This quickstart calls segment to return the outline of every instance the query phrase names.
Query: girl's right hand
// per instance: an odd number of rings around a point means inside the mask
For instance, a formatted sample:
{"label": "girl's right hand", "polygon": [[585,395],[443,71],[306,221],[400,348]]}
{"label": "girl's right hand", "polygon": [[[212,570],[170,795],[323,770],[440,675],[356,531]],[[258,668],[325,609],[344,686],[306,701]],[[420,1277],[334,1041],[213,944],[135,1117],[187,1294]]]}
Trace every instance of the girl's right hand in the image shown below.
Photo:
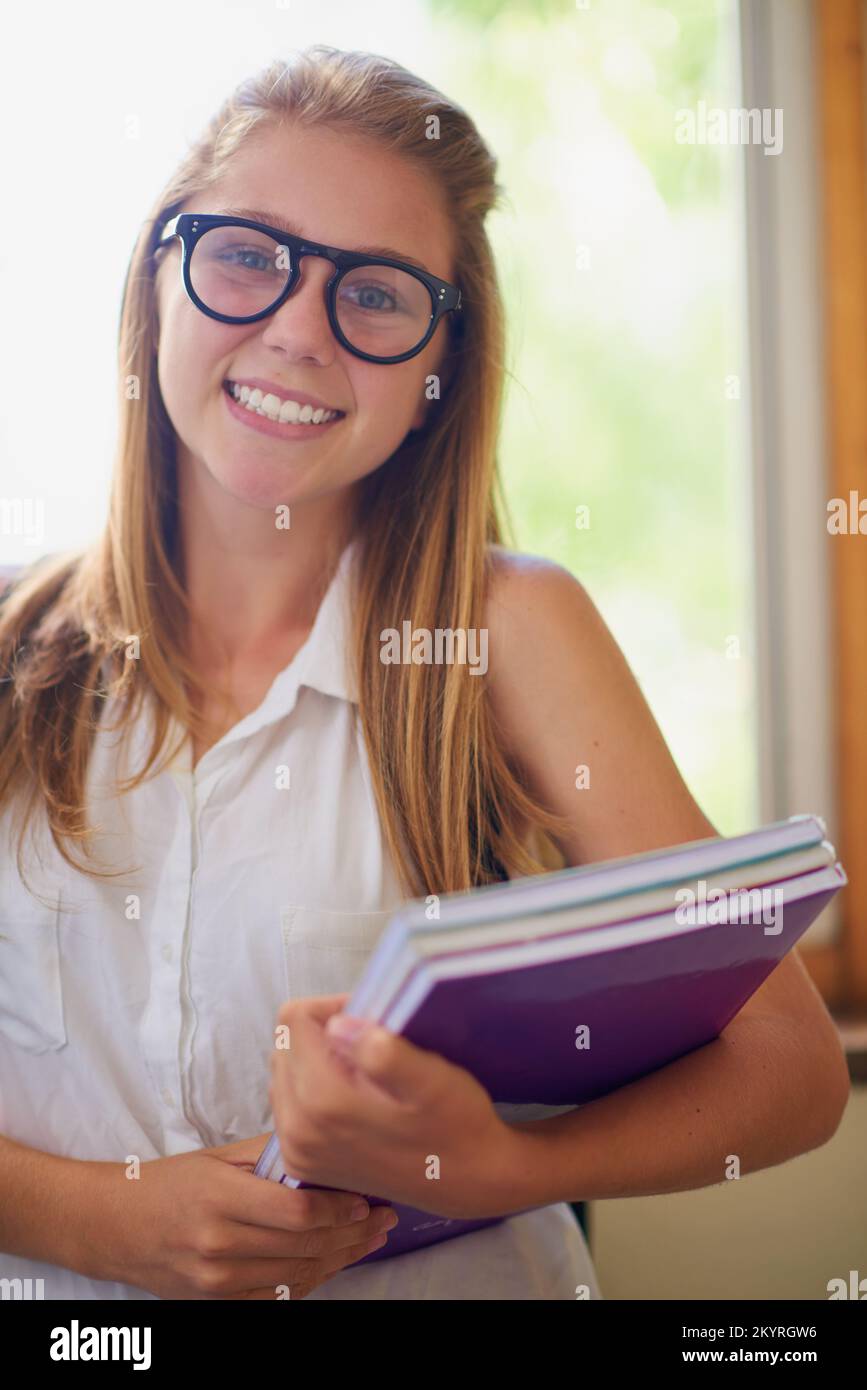
{"label": "girl's right hand", "polygon": [[363,1219],[353,1219],[352,1208],[365,1200],[356,1193],[294,1188],[252,1176],[252,1169],[269,1136],[265,1134],[236,1143],[143,1162],[137,1179],[126,1177],[124,1165],[93,1165],[101,1170],[95,1228],[90,1231],[91,1268],[81,1270],[92,1277],[127,1283],[168,1299],[301,1299],[339,1271],[385,1243],[386,1221],[395,1214],[391,1207],[373,1207]]}

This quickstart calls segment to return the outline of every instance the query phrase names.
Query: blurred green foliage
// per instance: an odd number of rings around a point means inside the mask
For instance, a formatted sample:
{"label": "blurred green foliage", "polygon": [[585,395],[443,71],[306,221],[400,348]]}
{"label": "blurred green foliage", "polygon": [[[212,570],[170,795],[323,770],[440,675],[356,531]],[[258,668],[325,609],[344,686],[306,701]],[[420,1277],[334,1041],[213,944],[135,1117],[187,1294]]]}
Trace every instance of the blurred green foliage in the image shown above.
{"label": "blurred green foliage", "polygon": [[[500,457],[517,547],[561,562],[583,581],[616,634],[695,796],[723,834],[755,824],[758,804],[751,613],[751,544],[740,182],[741,149],[676,142],[676,112],[688,106],[740,106],[735,0],[595,0],[586,8],[560,0],[428,0],[448,68],[428,75],[469,110],[497,158],[506,197],[489,222],[509,317],[509,390]],[[576,530],[577,506],[589,507],[590,526]]]}

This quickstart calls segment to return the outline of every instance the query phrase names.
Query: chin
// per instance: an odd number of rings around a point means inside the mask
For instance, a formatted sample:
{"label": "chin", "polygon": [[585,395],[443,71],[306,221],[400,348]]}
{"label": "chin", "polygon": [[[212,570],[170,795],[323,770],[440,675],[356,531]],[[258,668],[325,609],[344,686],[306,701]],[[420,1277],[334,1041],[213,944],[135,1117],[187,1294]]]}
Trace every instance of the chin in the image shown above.
{"label": "chin", "polygon": [[272,512],[278,505],[290,505],[307,491],[297,469],[262,465],[262,461],[237,460],[228,465],[209,469],[212,479],[222,490],[241,504]]}

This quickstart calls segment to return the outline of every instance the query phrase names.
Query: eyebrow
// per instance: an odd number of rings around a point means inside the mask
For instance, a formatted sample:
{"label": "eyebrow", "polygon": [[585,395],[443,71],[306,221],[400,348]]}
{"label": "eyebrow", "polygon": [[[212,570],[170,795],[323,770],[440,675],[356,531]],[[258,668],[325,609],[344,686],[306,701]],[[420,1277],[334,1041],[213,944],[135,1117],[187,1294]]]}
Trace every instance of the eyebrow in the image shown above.
{"label": "eyebrow", "polygon": [[[269,225],[289,235],[297,236],[303,240],[308,239],[298,226],[291,221],[271,212],[241,207],[224,208],[219,215],[240,217]],[[376,256],[403,261],[432,274],[424,263],[405,253],[386,246],[367,245],[350,249],[358,254]]]}

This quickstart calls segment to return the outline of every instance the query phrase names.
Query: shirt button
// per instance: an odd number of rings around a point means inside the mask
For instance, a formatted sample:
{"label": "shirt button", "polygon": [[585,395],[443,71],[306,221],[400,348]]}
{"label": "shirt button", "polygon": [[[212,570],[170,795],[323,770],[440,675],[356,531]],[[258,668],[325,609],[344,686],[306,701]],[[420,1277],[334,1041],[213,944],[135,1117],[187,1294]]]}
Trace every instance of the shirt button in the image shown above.
{"label": "shirt button", "polygon": [[162,948],[162,954],[163,958],[167,963],[171,961],[172,957],[172,948],[170,944],[165,944]]}
{"label": "shirt button", "polygon": [[171,1106],[173,1102],[173,1097],[169,1088],[164,1088],[162,1092],[162,1097],[163,1101],[167,1106]]}

